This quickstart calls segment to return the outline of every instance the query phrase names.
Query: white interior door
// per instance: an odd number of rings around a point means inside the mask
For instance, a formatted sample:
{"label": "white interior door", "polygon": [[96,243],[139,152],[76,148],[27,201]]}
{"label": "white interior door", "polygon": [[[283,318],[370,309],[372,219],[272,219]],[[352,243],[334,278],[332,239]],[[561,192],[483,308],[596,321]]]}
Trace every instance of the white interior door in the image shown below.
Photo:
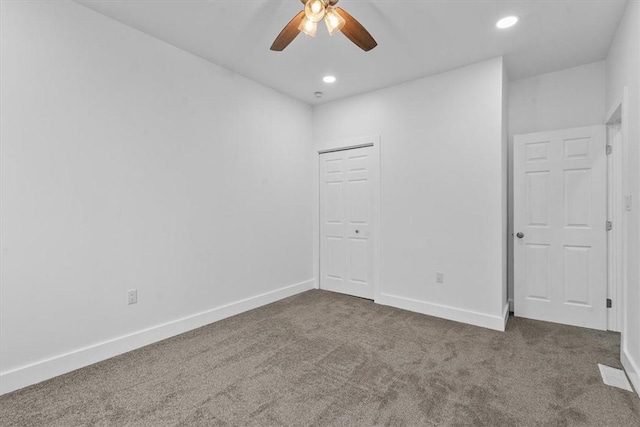
{"label": "white interior door", "polygon": [[607,325],[607,247],[606,228],[607,214],[606,135],[604,125],[514,136],[514,310],[516,316],[605,330]]}
{"label": "white interior door", "polygon": [[373,146],[320,154],[320,288],[370,299],[374,299],[374,263],[376,222],[378,177],[378,158]]}

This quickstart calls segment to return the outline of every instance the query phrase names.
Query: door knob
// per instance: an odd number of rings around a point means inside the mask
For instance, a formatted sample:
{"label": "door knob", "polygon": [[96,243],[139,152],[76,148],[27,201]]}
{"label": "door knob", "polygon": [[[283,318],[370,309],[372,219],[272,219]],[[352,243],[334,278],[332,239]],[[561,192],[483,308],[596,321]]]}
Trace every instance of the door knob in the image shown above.
{"label": "door knob", "polygon": [[519,238],[522,239],[524,237],[524,233],[520,232],[519,232],[515,235]]}
{"label": "door knob", "polygon": [[355,230],[355,233],[358,234],[359,234],[359,230]]}

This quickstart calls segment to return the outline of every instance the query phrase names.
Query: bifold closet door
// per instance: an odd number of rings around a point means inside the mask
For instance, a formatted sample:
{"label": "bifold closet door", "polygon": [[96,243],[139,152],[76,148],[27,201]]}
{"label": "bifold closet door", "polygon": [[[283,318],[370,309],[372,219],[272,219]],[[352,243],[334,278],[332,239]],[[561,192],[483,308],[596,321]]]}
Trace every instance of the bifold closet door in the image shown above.
{"label": "bifold closet door", "polygon": [[377,187],[377,160],[373,146],[320,154],[320,288],[333,291],[370,299],[374,299],[374,241],[371,237],[375,231],[374,222],[374,210]]}

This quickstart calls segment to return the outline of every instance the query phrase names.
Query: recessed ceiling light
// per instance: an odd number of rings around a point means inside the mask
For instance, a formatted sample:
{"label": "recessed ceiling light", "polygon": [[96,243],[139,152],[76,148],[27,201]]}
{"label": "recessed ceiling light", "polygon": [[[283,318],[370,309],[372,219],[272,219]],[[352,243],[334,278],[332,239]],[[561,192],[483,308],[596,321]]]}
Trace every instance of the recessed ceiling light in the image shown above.
{"label": "recessed ceiling light", "polygon": [[509,28],[513,26],[518,22],[519,18],[516,16],[509,16],[499,20],[496,24],[496,27],[500,29],[504,29]]}
{"label": "recessed ceiling light", "polygon": [[324,82],[327,83],[334,83],[336,81],[336,77],[332,76],[325,76],[323,79]]}

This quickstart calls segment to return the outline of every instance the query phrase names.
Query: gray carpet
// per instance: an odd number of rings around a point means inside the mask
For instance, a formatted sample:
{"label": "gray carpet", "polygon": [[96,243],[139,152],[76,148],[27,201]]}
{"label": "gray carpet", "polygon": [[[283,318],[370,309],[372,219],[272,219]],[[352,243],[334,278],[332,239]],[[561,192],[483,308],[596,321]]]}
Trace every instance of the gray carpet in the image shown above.
{"label": "gray carpet", "polygon": [[366,300],[320,291],[310,291],[1,397],[0,402],[0,425],[5,426],[116,426],[319,425],[385,425],[528,426],[547,425],[640,426],[640,400],[634,393],[603,385],[596,363],[619,367],[619,335],[516,318],[511,319],[505,334],[374,304]]}

